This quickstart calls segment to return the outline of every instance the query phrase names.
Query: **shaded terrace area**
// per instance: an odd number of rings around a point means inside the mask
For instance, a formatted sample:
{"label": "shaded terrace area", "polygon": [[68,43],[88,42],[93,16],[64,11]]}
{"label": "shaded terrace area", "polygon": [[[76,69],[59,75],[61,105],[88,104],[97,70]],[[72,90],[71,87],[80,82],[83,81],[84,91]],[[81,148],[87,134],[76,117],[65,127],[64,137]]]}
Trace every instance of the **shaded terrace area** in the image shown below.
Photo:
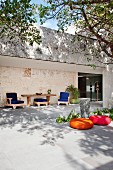
{"label": "shaded terrace area", "polygon": [[[8,169],[13,170],[45,170],[43,169],[52,170],[59,170],[63,168],[66,170],[108,170],[106,169],[112,170],[113,164],[113,122],[108,126],[95,126],[92,129],[83,131],[70,128],[68,123],[56,124],[56,117],[59,115],[68,115],[73,108],[77,112],[79,112],[79,105],[60,106],[54,105],[50,106],[33,107],[27,108],[21,109],[21,108],[13,110],[14,109],[3,108],[5,109],[0,108],[0,142],[1,140],[0,149],[0,155],[1,169],[4,170]],[[91,106],[91,110],[95,110],[99,106],[92,103]]]}

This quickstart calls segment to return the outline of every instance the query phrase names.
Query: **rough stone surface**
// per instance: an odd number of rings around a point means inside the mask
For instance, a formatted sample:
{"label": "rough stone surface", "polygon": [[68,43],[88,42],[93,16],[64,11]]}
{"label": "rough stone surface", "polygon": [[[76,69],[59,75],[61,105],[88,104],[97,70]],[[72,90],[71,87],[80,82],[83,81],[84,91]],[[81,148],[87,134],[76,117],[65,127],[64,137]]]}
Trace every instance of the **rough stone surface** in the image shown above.
{"label": "rough stone surface", "polygon": [[[10,58],[24,58],[29,59],[44,60],[55,61],[56,62],[75,63],[76,70],[73,70],[71,73],[62,71],[56,71],[60,69],[52,71],[49,69],[45,69],[42,65],[42,69],[38,69],[38,67],[32,68],[29,66],[18,67],[18,63],[13,63],[12,66],[3,64],[0,68],[0,106],[5,98],[5,92],[16,91],[19,95],[19,96],[23,93],[46,92],[48,88],[52,88],[52,92],[58,95],[60,91],[64,91],[66,86],[72,84],[77,85],[77,78],[78,72],[81,72],[97,74],[103,74],[103,103],[104,107],[109,107],[109,99],[111,99],[111,95],[113,91],[113,72],[111,67],[108,71],[104,66],[100,68],[101,64],[96,62],[97,61],[92,61],[92,63],[100,66],[94,70],[90,67],[82,66],[90,63],[87,62],[87,57],[85,56],[86,52],[84,52],[82,45],[78,41],[75,36],[75,41],[73,41],[73,35],[58,32],[47,28],[41,27],[40,29],[42,37],[42,42],[40,45],[34,44],[32,47],[27,44],[23,45],[18,41],[14,40],[10,41],[10,40],[4,38],[0,40],[0,56],[7,56]],[[58,101],[54,98],[53,99],[54,101]],[[11,65],[11,59],[10,62]],[[1,66],[1,60],[0,63]]]}
{"label": "rough stone surface", "polygon": [[95,64],[99,66],[102,65],[95,60],[93,59],[92,61],[88,62],[87,58],[89,57],[91,60],[92,58],[93,57],[89,56],[88,54],[86,58],[87,51],[85,51],[83,45],[79,42],[75,36],[70,34],[66,33],[57,32],[56,30],[48,29],[49,28],[40,27],[40,33],[42,37],[42,43],[39,45],[38,46],[35,42],[32,47],[27,44],[24,44],[24,45],[20,42],[16,40],[9,40],[4,38],[0,40],[0,54],[3,55],[16,56],[21,57],[38,59],[51,61],[62,62],[70,63],[83,64]]}
{"label": "rough stone surface", "polygon": [[[6,93],[7,92],[17,92],[19,98],[20,96],[21,98],[21,94],[25,94],[46,93],[48,89],[51,89],[51,93],[58,95],[54,97],[51,97],[51,101],[52,103],[56,103],[58,99],[60,92],[61,91],[65,91],[66,87],[71,84],[75,84],[74,83],[76,77],[75,73],[71,72],[62,72],[57,70],[55,71],[45,70],[33,69],[29,70],[24,68],[4,67],[0,67],[1,78],[0,80],[1,82],[0,87],[1,101],[2,101],[1,105],[5,103]],[[26,104],[26,98],[22,98],[25,102]],[[33,101],[33,98],[32,99]]]}

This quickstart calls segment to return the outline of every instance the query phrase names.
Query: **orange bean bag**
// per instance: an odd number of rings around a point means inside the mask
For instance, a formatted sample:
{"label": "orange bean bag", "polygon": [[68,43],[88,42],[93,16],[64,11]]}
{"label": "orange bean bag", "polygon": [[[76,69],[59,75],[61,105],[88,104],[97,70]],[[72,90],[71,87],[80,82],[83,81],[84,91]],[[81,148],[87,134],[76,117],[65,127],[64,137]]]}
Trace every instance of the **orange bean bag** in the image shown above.
{"label": "orange bean bag", "polygon": [[88,118],[93,121],[94,124],[99,125],[107,125],[111,123],[111,119],[107,116],[103,115],[104,116],[98,115],[93,115]]}
{"label": "orange bean bag", "polygon": [[81,130],[84,130],[92,128],[94,124],[93,123],[90,119],[86,118],[73,118],[75,119],[71,119],[70,122],[70,127]]}

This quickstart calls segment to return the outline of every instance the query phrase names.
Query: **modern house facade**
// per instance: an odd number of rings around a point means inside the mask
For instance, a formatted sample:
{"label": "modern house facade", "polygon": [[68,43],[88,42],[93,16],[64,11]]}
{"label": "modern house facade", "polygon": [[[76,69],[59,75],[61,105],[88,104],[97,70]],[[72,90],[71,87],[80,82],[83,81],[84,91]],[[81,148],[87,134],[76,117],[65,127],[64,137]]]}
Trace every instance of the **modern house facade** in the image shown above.
{"label": "modern house facade", "polygon": [[[108,70],[105,65],[101,64],[95,60],[88,62],[83,49],[82,44],[75,38],[73,40],[74,36],[70,34],[62,33],[47,28],[41,27],[40,30],[42,38],[42,43],[39,45],[35,44],[32,46],[27,45],[29,44],[24,45],[19,42],[15,40],[11,41],[7,39],[1,39],[0,42],[0,101],[0,105],[3,106],[5,102],[6,92],[17,92],[19,97],[22,94],[32,94],[40,92],[43,93],[47,93],[47,89],[51,89],[52,93],[56,94],[56,96],[51,98],[51,103],[56,103],[60,92],[65,90],[68,85],[73,84],[80,89],[80,98],[89,98],[93,101],[103,101],[103,107],[109,107],[109,100],[111,99],[113,90],[113,73],[111,65]],[[88,64],[94,64],[97,66],[95,70]],[[26,98],[22,99],[26,102]]]}

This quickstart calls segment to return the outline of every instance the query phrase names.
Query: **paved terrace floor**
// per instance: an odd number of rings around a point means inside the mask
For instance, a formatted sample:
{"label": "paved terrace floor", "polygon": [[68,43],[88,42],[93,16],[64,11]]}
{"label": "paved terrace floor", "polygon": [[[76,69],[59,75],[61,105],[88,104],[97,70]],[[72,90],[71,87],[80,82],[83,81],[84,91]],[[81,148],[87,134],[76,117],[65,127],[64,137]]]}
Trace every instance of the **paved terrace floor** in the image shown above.
{"label": "paved terrace floor", "polygon": [[[61,169],[70,170],[113,170],[113,122],[108,126],[96,126],[89,130],[78,130],[70,128],[68,123],[57,124],[55,120],[58,115],[68,115],[72,109],[75,109],[78,113],[79,109],[79,105],[61,106],[53,105],[55,106],[39,107],[21,108],[13,110],[14,109],[1,108],[0,111],[0,170],[63,170]],[[92,103],[91,110],[95,110],[97,107],[101,109],[101,106],[97,104],[95,107]]]}

